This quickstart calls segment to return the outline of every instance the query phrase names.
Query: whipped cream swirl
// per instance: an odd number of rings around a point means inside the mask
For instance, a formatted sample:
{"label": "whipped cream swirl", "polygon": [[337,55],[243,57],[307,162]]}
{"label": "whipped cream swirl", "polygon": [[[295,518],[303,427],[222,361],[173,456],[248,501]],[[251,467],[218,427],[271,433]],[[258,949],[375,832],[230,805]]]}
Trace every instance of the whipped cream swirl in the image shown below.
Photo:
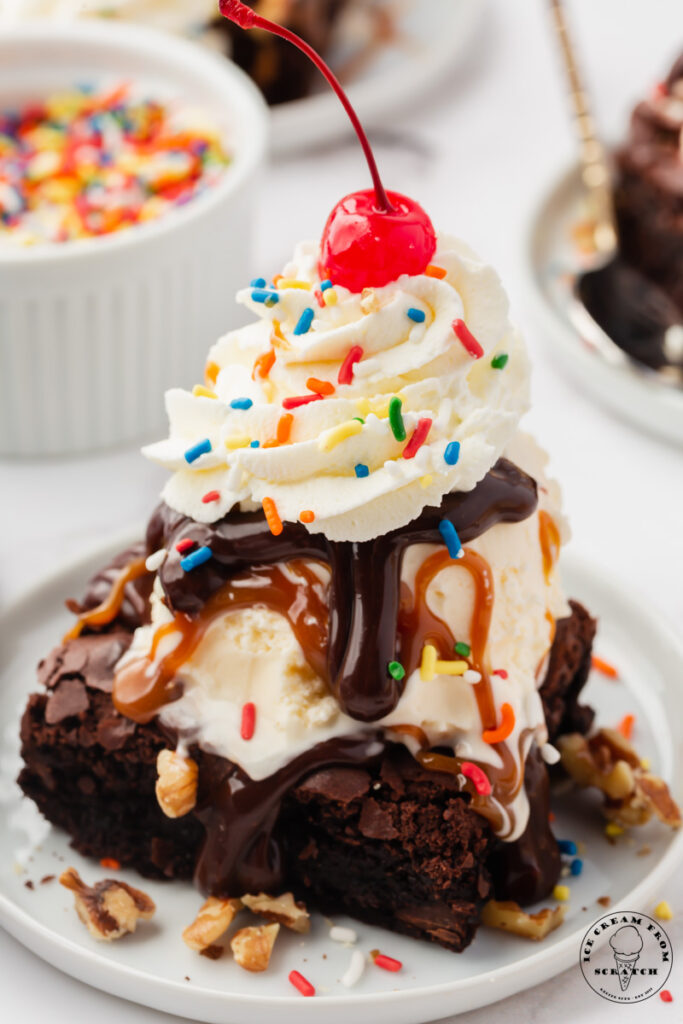
{"label": "whipped cream swirl", "polygon": [[[168,391],[166,401],[170,422],[170,438],[143,449],[146,455],[173,473],[163,492],[164,500],[175,510],[203,523],[218,520],[236,505],[247,508],[271,498],[282,521],[299,521],[302,511],[308,529],[336,541],[363,541],[407,524],[427,505],[438,505],[446,492],[471,490],[500,456],[528,405],[529,366],[523,341],[508,319],[508,301],[497,274],[460,241],[441,236],[433,262],[446,276],[404,276],[384,287],[354,294],[341,287],[320,291],[316,244],[302,243],[274,287],[244,289],[237,297],[259,320],[222,338],[211,350],[207,367],[214,397],[204,389]],[[452,324],[461,319],[484,351],[480,359],[474,358],[457,337]],[[388,418],[389,401],[400,397],[406,439],[398,441]],[[402,455],[419,422],[431,420],[426,439],[412,459]],[[363,350],[349,383],[339,383],[339,372],[354,346]],[[291,408],[285,400],[313,395],[322,382],[325,396]],[[208,441],[211,448],[189,463],[185,454],[198,443]],[[266,376],[259,376],[257,359],[272,352]],[[444,456],[451,441],[460,443],[456,463]]]}

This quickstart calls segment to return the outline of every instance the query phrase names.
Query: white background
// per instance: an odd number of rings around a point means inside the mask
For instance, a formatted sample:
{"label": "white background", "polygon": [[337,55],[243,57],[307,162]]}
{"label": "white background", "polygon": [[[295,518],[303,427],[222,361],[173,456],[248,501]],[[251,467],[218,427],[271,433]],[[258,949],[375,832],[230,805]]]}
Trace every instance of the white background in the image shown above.
{"label": "white background", "polygon": [[[534,408],[526,422],[552,454],[552,470],[562,483],[576,550],[619,579],[642,604],[654,608],[680,632],[683,619],[683,451],[654,440],[609,416],[582,396],[553,360],[553,339],[535,330],[525,289],[523,239],[533,204],[574,152],[564,91],[544,0],[482,0],[487,12],[468,58],[425,103],[387,119],[377,137],[377,154],[388,186],[415,196],[425,205],[438,228],[460,235],[499,269],[511,296],[516,320],[525,328],[534,361]],[[143,524],[157,498],[163,476],[132,449],[75,460],[0,462],[0,608],[62,561],[77,555],[129,525]],[[629,105],[665,73],[683,44],[682,0],[567,0],[601,128],[615,139],[625,128]],[[368,183],[359,149],[350,142],[272,166],[258,226],[257,261],[243,276],[274,274],[285,260],[295,240],[318,235],[331,206],[343,194]],[[9,1024],[93,1022],[100,1024],[171,1024],[173,1018],[107,997],[59,974],[0,932],[0,1020]],[[615,1008],[591,993],[574,969],[525,994],[458,1019],[464,1024],[627,1020],[683,1021],[683,972],[675,963],[670,985],[677,1002],[666,1005],[656,998],[642,1006]],[[683,953],[683,883],[674,879],[662,894],[679,914],[668,927],[680,963]]]}

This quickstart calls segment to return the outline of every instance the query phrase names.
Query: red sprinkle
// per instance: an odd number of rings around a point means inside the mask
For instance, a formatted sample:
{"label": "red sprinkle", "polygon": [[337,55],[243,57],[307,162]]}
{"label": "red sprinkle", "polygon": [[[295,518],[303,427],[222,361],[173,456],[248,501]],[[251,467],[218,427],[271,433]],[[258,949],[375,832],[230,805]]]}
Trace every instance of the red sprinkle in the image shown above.
{"label": "red sprinkle", "polygon": [[461,771],[463,775],[471,780],[475,788],[476,792],[480,795],[485,796],[491,794],[491,784],[489,778],[480,767],[473,763],[465,761],[461,765]]}
{"label": "red sprinkle", "polygon": [[324,309],[325,303],[323,294],[320,289],[315,289],[314,295],[320,307]]}
{"label": "red sprinkle", "polygon": [[356,345],[350,349],[339,370],[338,375],[338,382],[340,385],[351,384],[354,376],[354,364],[362,359],[364,352],[360,346]]}
{"label": "red sprinkle", "polygon": [[660,999],[665,1002],[673,1002],[673,996],[669,990],[662,990],[660,993]]}
{"label": "red sprinkle", "polygon": [[484,355],[484,351],[481,345],[471,333],[462,319],[454,319],[452,326],[457,337],[465,349],[473,358],[478,359]]}
{"label": "red sprinkle", "polygon": [[310,997],[315,995],[315,988],[306,978],[297,971],[293,970],[289,974],[288,978],[291,984],[305,997]]}
{"label": "red sprinkle", "polygon": [[117,859],[105,857],[100,859],[100,866],[105,869],[114,870],[120,869],[120,863]]}
{"label": "red sprinkle", "polygon": [[653,98],[658,99],[662,98],[669,95],[669,90],[666,82],[658,82],[653,88]]}
{"label": "red sprinkle", "polygon": [[420,419],[411,437],[405,447],[402,454],[404,459],[412,459],[425,442],[431,428],[432,423],[432,419],[426,417]]}
{"label": "red sprinkle", "polygon": [[242,712],[240,735],[243,740],[247,741],[252,739],[255,731],[256,708],[253,702],[248,702],[243,705]]}
{"label": "red sprinkle", "polygon": [[181,554],[183,554],[188,551],[195,547],[196,542],[190,538],[185,538],[177,543],[175,546],[176,551]]}
{"label": "red sprinkle", "polygon": [[283,408],[288,409],[292,409],[300,407],[323,398],[323,395],[315,393],[314,394],[302,396],[285,398],[282,403]]}
{"label": "red sprinkle", "polygon": [[502,669],[497,669],[499,670],[494,670],[492,674],[498,676],[503,679],[507,679],[508,677],[508,673],[507,671]]}
{"label": "red sprinkle", "polygon": [[395,959],[380,953],[378,953],[374,958],[375,965],[385,970],[392,972],[397,972],[401,970],[403,965],[401,961]]}
{"label": "red sprinkle", "polygon": [[202,503],[209,503],[220,500],[220,494],[217,490],[213,490],[206,493],[202,498]]}

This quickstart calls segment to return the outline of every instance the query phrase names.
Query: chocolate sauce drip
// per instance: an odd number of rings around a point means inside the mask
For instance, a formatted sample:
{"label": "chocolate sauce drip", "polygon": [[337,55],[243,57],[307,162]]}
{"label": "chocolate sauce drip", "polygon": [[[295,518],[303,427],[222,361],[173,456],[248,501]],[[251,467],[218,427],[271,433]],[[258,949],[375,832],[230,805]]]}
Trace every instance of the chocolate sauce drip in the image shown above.
{"label": "chocolate sauce drip", "polygon": [[195,882],[203,892],[226,897],[241,893],[276,892],[286,882],[284,858],[280,844],[274,832],[284,796],[308,775],[322,769],[343,766],[373,766],[384,755],[387,745],[380,733],[370,732],[360,736],[336,738],[312,747],[271,776],[259,781],[252,780],[236,766],[222,758],[210,755],[203,756],[198,801],[194,813],[206,828],[206,837],[195,869]]}
{"label": "chocolate sauce drip", "polygon": [[[216,523],[200,524],[161,505],[150,523],[147,540],[149,552],[165,546],[170,552],[158,574],[171,610],[194,618],[231,577],[257,564],[266,565],[294,559],[311,558],[325,561],[331,569],[329,638],[327,664],[329,684],[344,712],[359,721],[374,722],[389,714],[399,701],[404,684],[388,674],[387,664],[396,657],[401,565],[405,548],[416,543],[443,543],[438,528],[444,517],[451,521],[465,544],[500,522],[517,523],[532,515],[537,505],[536,482],[506,459],[501,459],[471,492],[446,494],[440,507],[426,507],[418,518],[402,528],[363,543],[329,541],[321,534],[311,534],[300,524],[286,523],[279,537],[273,537],[261,512],[242,513],[233,511]],[[182,570],[175,545],[186,538],[211,548],[213,558],[189,574]]]}

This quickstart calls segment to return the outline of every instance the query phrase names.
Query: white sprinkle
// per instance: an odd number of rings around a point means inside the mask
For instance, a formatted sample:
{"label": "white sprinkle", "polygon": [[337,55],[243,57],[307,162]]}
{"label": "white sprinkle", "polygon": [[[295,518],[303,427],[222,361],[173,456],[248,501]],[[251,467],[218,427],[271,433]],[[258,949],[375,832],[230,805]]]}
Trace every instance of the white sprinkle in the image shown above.
{"label": "white sprinkle", "polygon": [[337,926],[333,926],[330,930],[329,935],[330,939],[336,942],[354,944],[357,940],[357,933],[352,928]]}
{"label": "white sprinkle", "polygon": [[555,764],[559,762],[561,757],[560,752],[555,747],[548,743],[546,743],[541,748],[541,754],[544,761],[548,764]]}
{"label": "white sprinkle", "polygon": [[474,684],[480,682],[482,678],[481,673],[474,670],[467,670],[462,677],[463,681]]}
{"label": "white sprinkle", "polygon": [[149,555],[145,563],[146,568],[148,572],[156,572],[161,566],[165,560],[167,555],[167,549],[162,548]]}
{"label": "white sprinkle", "polygon": [[365,956],[360,950],[356,949],[352,953],[349,966],[342,978],[342,983],[345,987],[350,988],[356,985],[362,976],[365,968]]}

